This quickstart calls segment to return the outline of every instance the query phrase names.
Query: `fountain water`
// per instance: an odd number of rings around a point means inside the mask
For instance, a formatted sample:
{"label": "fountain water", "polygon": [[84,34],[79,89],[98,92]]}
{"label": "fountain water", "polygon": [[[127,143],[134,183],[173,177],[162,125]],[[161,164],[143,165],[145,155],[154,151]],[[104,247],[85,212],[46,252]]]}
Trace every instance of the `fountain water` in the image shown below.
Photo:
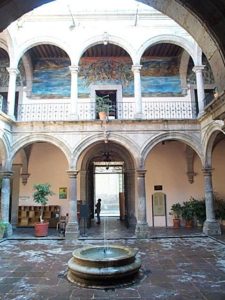
{"label": "fountain water", "polygon": [[105,223],[104,232],[104,246],[97,246],[91,245],[73,251],[73,257],[69,260],[67,276],[68,280],[83,286],[99,288],[111,287],[125,284],[131,282],[137,274],[141,266],[141,260],[136,255],[137,251],[127,247],[112,245],[108,245],[105,234],[106,225]]}

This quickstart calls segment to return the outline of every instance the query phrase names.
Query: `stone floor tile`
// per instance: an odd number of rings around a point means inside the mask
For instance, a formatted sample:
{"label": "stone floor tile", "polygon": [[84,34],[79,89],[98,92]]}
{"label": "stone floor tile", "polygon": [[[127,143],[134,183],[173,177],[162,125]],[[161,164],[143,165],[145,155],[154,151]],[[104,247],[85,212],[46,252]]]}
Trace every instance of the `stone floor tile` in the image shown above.
{"label": "stone floor tile", "polygon": [[[40,240],[36,239],[4,241],[0,245],[0,299],[13,299],[46,300],[50,299],[75,300],[92,300],[96,299],[103,300],[124,300],[135,299],[146,300],[163,299],[196,300],[200,299],[207,300],[225,299],[225,245],[220,243],[213,239],[203,236],[168,238],[173,232],[160,229],[159,238],[140,240],[130,239],[128,235],[124,239],[123,232],[118,240],[110,240],[109,243],[126,245],[138,249],[138,254],[142,260],[140,274],[132,286],[107,290],[82,288],[69,282],[66,277],[67,263],[72,256],[73,250],[86,244],[104,244],[103,239],[93,240],[93,235],[90,239],[73,241],[59,240]],[[114,235],[119,233],[114,230]],[[156,230],[151,233],[157,234]],[[177,236],[179,231],[176,231]]]}

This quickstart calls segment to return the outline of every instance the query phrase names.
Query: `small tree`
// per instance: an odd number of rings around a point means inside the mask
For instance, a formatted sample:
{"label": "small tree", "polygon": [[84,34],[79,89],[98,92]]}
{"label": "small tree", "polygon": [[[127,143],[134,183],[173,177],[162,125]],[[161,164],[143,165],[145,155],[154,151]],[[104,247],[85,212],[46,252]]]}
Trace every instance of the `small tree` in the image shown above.
{"label": "small tree", "polygon": [[35,184],[33,187],[35,191],[33,195],[33,198],[35,202],[41,205],[40,220],[41,224],[42,223],[44,222],[43,217],[44,206],[46,205],[49,199],[48,200],[48,196],[50,196],[54,194],[50,189],[51,185],[47,183],[45,184]]}
{"label": "small tree", "polygon": [[181,216],[182,211],[182,207],[180,203],[175,203],[171,206],[171,210],[170,214],[174,216],[175,219],[179,219]]}
{"label": "small tree", "polygon": [[106,96],[96,96],[96,111],[97,113],[101,112],[105,112],[105,113],[109,114],[109,113],[114,111],[113,107],[112,102],[109,97],[109,95],[104,95]]}

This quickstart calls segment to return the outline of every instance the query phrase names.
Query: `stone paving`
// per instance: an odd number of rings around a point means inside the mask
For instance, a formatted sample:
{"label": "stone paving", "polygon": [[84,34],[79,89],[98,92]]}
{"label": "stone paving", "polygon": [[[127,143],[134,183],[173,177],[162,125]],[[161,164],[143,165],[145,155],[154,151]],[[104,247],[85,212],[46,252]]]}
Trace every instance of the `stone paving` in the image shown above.
{"label": "stone paving", "polygon": [[[85,230],[84,235],[82,223],[80,229],[81,235],[78,241],[67,241],[54,229],[50,229],[48,238],[35,238],[33,228],[17,228],[10,239],[0,241],[0,299],[37,300],[60,299],[82,300],[97,299],[101,300],[156,299],[189,299],[220,300],[225,299],[225,234],[219,237],[207,237],[202,234],[201,229],[187,230],[183,228],[176,230],[169,228],[149,228],[150,239],[135,240],[134,229],[125,227],[117,218],[102,219],[101,225],[96,225],[94,220],[91,227]],[[108,244],[114,244],[125,245],[137,249],[142,261],[142,266],[138,277],[132,285],[124,287],[109,289],[98,289],[82,288],[71,283],[66,279],[67,263],[72,256],[72,251],[87,244],[100,245],[104,244],[104,235],[108,240]]]}
{"label": "stone paving", "polygon": [[68,260],[72,257],[72,252],[75,248],[90,244],[102,244],[103,240],[79,240],[71,242],[64,240],[46,240],[42,239],[26,240],[5,240],[0,242],[0,299],[36,300],[61,299],[87,300],[92,299],[106,300],[151,299],[197,299],[220,300],[225,299],[225,245],[209,237],[193,236],[195,237],[177,237],[139,240],[131,239],[110,240],[109,243],[124,245],[138,249],[138,254],[142,260],[142,265],[139,277],[133,285],[121,288],[107,289],[100,289],[81,288],[67,281],[66,276]]}

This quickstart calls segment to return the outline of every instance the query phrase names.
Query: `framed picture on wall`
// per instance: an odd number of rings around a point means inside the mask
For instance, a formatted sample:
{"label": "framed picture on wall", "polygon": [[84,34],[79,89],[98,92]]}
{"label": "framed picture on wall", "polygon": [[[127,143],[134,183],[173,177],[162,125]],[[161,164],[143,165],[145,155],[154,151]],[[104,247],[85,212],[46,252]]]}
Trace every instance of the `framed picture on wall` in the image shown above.
{"label": "framed picture on wall", "polygon": [[59,190],[59,199],[67,199],[67,187],[60,187]]}

